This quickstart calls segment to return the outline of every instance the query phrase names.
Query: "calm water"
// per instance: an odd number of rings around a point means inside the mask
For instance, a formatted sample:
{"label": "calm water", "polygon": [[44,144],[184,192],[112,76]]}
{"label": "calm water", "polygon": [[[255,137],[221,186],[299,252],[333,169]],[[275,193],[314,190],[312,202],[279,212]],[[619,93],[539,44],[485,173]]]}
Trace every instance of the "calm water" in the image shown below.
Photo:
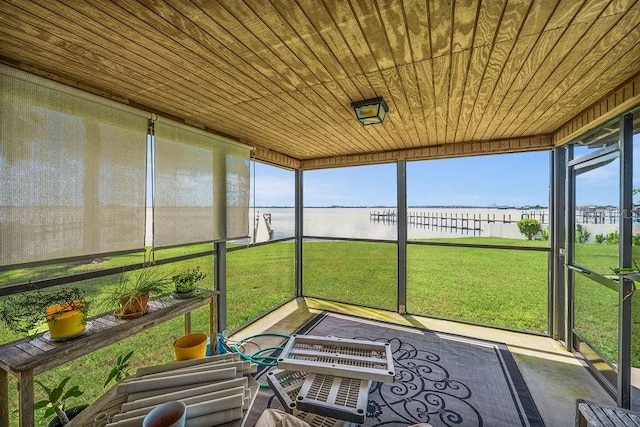
{"label": "calm water", "polygon": [[[528,215],[539,220],[544,224],[548,224],[548,213],[546,209],[534,210],[472,208],[422,208],[409,210],[408,238],[413,239],[478,236],[486,237],[525,238],[519,231],[515,222]],[[315,236],[376,239],[383,240],[397,240],[397,224],[394,217],[380,215],[379,217],[371,214],[383,214],[396,213],[395,209],[383,208],[304,208],[304,236]],[[251,208],[249,218],[263,217],[270,213],[274,239],[294,236],[294,208]],[[266,240],[263,233],[258,232],[258,236],[258,241]],[[261,220],[258,227],[264,227]]]}

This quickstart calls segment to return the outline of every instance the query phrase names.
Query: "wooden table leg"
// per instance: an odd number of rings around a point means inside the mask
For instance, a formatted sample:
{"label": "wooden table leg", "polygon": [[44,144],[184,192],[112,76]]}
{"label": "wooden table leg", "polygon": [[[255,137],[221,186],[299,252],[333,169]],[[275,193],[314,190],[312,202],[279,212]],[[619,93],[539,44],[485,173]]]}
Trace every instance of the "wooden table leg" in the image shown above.
{"label": "wooden table leg", "polygon": [[9,409],[8,402],[9,398],[8,389],[8,375],[7,371],[0,370],[0,425],[9,426]]}
{"label": "wooden table leg", "polygon": [[217,339],[217,307],[216,300],[215,296],[212,296],[209,309],[209,331],[212,341]]}
{"label": "wooden table leg", "polygon": [[184,314],[184,334],[186,335],[191,333],[191,314],[190,312]]}
{"label": "wooden table leg", "polygon": [[21,372],[18,379],[19,383],[19,397],[20,427],[33,427],[35,423],[34,416],[34,378],[32,370]]}

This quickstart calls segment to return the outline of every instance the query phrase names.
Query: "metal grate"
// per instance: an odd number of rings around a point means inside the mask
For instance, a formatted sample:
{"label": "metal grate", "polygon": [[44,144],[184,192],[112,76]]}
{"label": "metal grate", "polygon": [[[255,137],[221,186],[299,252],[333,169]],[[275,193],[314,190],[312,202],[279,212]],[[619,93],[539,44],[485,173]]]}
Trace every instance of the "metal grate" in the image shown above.
{"label": "metal grate", "polygon": [[298,394],[296,401],[296,407],[301,410],[360,424],[364,423],[369,389],[372,381],[363,379],[349,378],[318,374],[309,374]]}
{"label": "metal grate", "polygon": [[395,374],[391,349],[389,344],[370,341],[365,341],[331,337],[321,337],[305,335],[292,335],[278,360],[278,367],[282,369],[368,380],[384,382],[388,383],[393,382]]}
{"label": "metal grate", "polygon": [[306,378],[307,374],[304,372],[292,371],[288,371],[280,369],[275,369],[267,373],[267,380],[276,397],[277,397],[286,412],[293,413],[293,411],[296,407],[296,400],[299,392]]}
{"label": "metal grate", "polygon": [[304,421],[312,427],[356,427],[354,424],[341,420],[331,417],[300,411],[296,411],[295,416],[300,419]]}

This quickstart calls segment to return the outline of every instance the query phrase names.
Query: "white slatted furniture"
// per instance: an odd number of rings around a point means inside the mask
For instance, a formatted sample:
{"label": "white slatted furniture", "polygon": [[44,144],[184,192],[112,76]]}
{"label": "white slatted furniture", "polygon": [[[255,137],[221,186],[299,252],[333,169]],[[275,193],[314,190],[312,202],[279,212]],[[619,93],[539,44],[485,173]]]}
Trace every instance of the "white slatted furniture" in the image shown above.
{"label": "white slatted furniture", "polygon": [[292,335],[278,359],[278,369],[268,373],[267,379],[272,389],[284,408],[290,413],[306,417],[311,415],[360,424],[364,422],[369,391],[372,381],[393,382],[395,373],[390,345],[386,343],[330,337],[323,337],[304,335]]}

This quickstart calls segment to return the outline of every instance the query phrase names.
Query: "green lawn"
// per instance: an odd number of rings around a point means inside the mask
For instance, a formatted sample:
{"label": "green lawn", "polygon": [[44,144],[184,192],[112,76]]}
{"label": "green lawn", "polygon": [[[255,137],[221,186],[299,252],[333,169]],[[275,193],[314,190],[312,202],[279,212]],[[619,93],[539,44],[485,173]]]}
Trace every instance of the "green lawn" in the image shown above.
{"label": "green lawn", "polygon": [[397,302],[397,248],[396,244],[381,243],[336,241],[321,241],[317,242],[305,242],[303,249],[303,290],[305,295],[373,307],[395,310]]}
{"label": "green lawn", "polygon": [[408,249],[407,310],[411,312],[507,328],[537,332],[545,332],[547,328],[547,252],[518,251],[497,249],[459,248],[410,245]]}
{"label": "green lawn", "polygon": [[[409,312],[515,329],[542,332],[546,331],[547,303],[547,252],[542,252],[415,245],[408,245],[407,308]],[[387,243],[317,241],[304,243],[304,289],[305,295],[395,310],[397,296],[396,245]],[[227,253],[228,330],[232,330],[292,296],[294,292],[294,243],[282,242],[234,251]],[[85,390],[85,394],[76,401],[90,403],[105,392],[102,385],[117,356],[134,349],[132,367],[166,362],[173,359],[172,342],[183,333],[182,318],[178,318],[38,376],[39,380],[52,385],[68,375]],[[577,324],[610,357],[615,357],[615,292],[579,280],[576,301],[580,318]],[[131,257],[115,257],[86,264],[47,267],[42,271],[7,272],[0,275],[2,284],[23,280],[26,276],[45,277],[53,270],[57,276],[83,269],[98,269],[131,262]],[[617,246],[586,244],[578,247],[578,252],[588,265],[606,269],[617,264]],[[167,274],[200,265],[207,275],[205,287],[212,287],[213,258],[209,256],[158,267]],[[118,282],[116,275],[79,283],[92,298],[102,298]],[[193,313],[193,330],[206,332],[208,326],[207,307]],[[640,367],[640,329],[634,328],[634,364]],[[515,244],[507,239],[468,238],[469,242],[484,244]],[[0,342],[6,342],[18,338],[0,324]],[[11,408],[16,409],[16,393],[12,393]],[[547,242],[529,242],[526,244],[544,246]],[[15,382],[11,377],[11,390],[15,390]]]}

